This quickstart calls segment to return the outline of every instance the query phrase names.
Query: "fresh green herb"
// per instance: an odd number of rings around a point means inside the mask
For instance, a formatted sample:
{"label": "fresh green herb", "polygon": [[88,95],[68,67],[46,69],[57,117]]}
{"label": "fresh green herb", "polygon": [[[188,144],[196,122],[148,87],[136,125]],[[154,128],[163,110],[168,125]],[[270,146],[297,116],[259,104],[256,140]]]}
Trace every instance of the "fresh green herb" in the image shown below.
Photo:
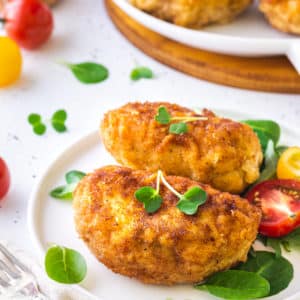
{"label": "fresh green herb", "polygon": [[48,249],[45,258],[45,267],[47,274],[51,279],[60,283],[69,284],[73,284],[81,282],[85,278],[87,271],[87,266],[85,261],[81,254],[74,250],[60,246],[56,245]]}
{"label": "fresh green herb", "polygon": [[269,140],[265,153],[264,158],[264,166],[263,171],[262,169],[259,179],[254,183],[257,184],[263,181],[268,180],[274,177],[275,177],[276,173],[278,158],[278,156],[274,149],[274,144],[272,140]]}
{"label": "fresh green herb", "polygon": [[184,213],[188,215],[192,215],[196,213],[198,209],[198,207],[206,202],[207,198],[206,192],[199,187],[192,187],[183,195],[178,192],[168,183],[163,175],[163,173],[159,170],[157,173],[156,185],[156,189],[146,186],[147,187],[142,187],[135,192],[135,198],[139,201],[143,203],[145,210],[149,213],[153,213],[157,211],[161,206],[163,200],[159,193],[160,189],[160,181],[174,194],[180,199],[177,204],[177,208]]}
{"label": "fresh green herb", "polygon": [[288,149],[288,146],[286,146],[282,145],[282,146],[275,147],[277,148],[275,150],[279,158],[281,156],[284,151]]}
{"label": "fresh green herb", "polygon": [[205,191],[198,187],[194,187],[190,189],[180,198],[180,199],[176,206],[181,211],[188,215],[194,215],[197,211],[199,206],[205,203],[207,199],[207,195]]}
{"label": "fresh green herb", "polygon": [[63,186],[60,186],[54,189],[50,192],[50,196],[57,199],[66,200],[72,200],[73,196],[73,192],[75,189],[78,183],[86,174],[82,172],[75,170],[71,171],[69,171],[65,176],[66,182],[67,184]]}
{"label": "fresh green herb", "polygon": [[182,134],[188,132],[188,128],[186,124],[187,122],[191,122],[201,120],[207,120],[207,118],[205,117],[192,116],[188,116],[172,117],[165,107],[161,106],[160,108],[159,106],[158,112],[155,117],[155,120],[159,123],[164,125],[168,124],[172,121],[181,121],[170,125],[169,129],[169,133],[176,134]]}
{"label": "fresh green herb", "polygon": [[152,70],[146,67],[138,67],[134,69],[131,72],[130,76],[131,80],[135,81],[139,80],[143,78],[146,79],[150,79],[154,77]]}
{"label": "fresh green herb", "polygon": [[257,251],[255,257],[249,257],[246,263],[242,264],[237,268],[240,270],[256,273],[264,278],[268,281],[270,285],[270,289],[269,296],[277,294],[288,286],[293,277],[293,267],[291,263],[283,257],[277,257],[274,253],[263,251]]}
{"label": "fresh green herb", "polygon": [[188,132],[188,128],[186,123],[180,122],[179,123],[175,123],[170,125],[169,129],[169,133],[176,134],[183,134]]}
{"label": "fresh green herb", "polygon": [[276,122],[269,120],[246,120],[241,122],[249,125],[257,134],[261,139],[262,147],[264,146],[262,145],[266,145],[266,139],[272,140],[275,146],[277,145],[280,137],[280,131],[281,133],[280,126]]}
{"label": "fresh green herb", "polygon": [[65,132],[67,129],[65,125],[65,122],[67,118],[67,114],[65,110],[57,110],[53,115],[51,119],[51,123],[54,129],[58,132]]}
{"label": "fresh green herb", "polygon": [[40,115],[38,114],[33,113],[28,116],[28,121],[32,126],[33,132],[38,135],[43,135],[46,131],[46,127],[44,123],[43,123]]}
{"label": "fresh green herb", "polygon": [[212,294],[218,297],[225,299],[235,299],[244,300],[264,297],[268,295],[270,291],[270,285],[268,281],[264,278],[256,273],[238,270],[230,270],[226,271],[217,273],[210,277],[208,279],[203,285],[198,285],[194,286],[198,289],[208,291]]}
{"label": "fresh green herb", "polygon": [[107,79],[109,75],[109,73],[108,69],[104,66],[103,65],[91,62],[85,62],[77,64],[65,63],[64,61],[63,65],[70,69],[76,78],[81,82],[87,84],[92,84],[101,82]]}
{"label": "fresh green herb", "polygon": [[156,190],[151,187],[142,187],[135,192],[135,196],[137,200],[143,203],[144,205],[145,210],[149,213],[153,213],[157,211],[161,206],[162,202],[162,198]]}

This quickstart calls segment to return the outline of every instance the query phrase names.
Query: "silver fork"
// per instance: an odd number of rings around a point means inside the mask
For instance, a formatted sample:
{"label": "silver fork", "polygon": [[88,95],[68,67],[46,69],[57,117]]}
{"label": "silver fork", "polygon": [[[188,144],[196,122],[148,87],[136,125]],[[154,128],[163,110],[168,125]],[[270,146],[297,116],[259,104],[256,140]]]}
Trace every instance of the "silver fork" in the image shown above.
{"label": "silver fork", "polygon": [[27,266],[26,266],[21,262],[4,246],[0,242],[0,255],[1,253],[0,262],[0,295],[8,297],[27,297],[31,299],[35,299],[48,300],[48,298],[40,292],[38,287],[37,282],[34,276]]}

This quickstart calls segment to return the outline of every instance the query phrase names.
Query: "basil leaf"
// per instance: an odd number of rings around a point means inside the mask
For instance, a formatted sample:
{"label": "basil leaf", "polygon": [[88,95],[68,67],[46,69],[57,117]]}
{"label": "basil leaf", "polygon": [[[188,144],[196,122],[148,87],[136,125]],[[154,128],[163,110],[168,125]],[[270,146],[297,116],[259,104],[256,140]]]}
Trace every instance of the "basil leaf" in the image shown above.
{"label": "basil leaf", "polygon": [[135,81],[139,80],[143,78],[146,79],[150,79],[154,77],[153,74],[152,70],[146,67],[137,67],[131,71],[130,78],[134,81]]}
{"label": "basil leaf", "polygon": [[272,140],[269,140],[265,154],[264,164],[264,168],[261,173],[259,179],[254,183],[257,184],[263,181],[268,180],[274,177],[275,177],[277,168],[278,157],[276,152],[274,150],[274,145]]}
{"label": "basil leaf", "polygon": [[180,199],[176,206],[179,210],[188,215],[193,215],[198,211],[198,207],[206,202],[207,198],[207,193],[202,189],[198,187],[194,187],[190,189],[180,198]]}
{"label": "basil leaf", "polygon": [[293,277],[293,267],[291,263],[283,257],[277,257],[274,253],[263,251],[257,251],[255,257],[249,257],[247,262],[239,266],[238,269],[250,272],[253,272],[263,277],[269,281],[270,287],[270,291],[269,296],[274,295],[285,289],[291,281]]}
{"label": "basil leaf", "polygon": [[59,246],[55,246],[48,249],[45,258],[45,268],[48,276],[55,281],[66,284],[73,284],[81,282],[85,278],[87,271],[87,266],[85,261],[81,254],[76,251],[75,250]]}
{"label": "basil leaf", "polygon": [[188,127],[186,123],[181,122],[179,123],[175,123],[170,125],[169,132],[169,133],[174,134],[183,134],[187,132],[188,132]]}
{"label": "basil leaf", "polygon": [[268,281],[261,276],[251,272],[236,270],[230,270],[218,273],[217,273],[212,276],[206,281],[204,285],[196,286],[197,289],[206,289],[212,294],[218,297],[225,299],[234,299],[245,300],[259,298],[264,297],[268,295],[270,290],[270,285]]}
{"label": "basil leaf", "polygon": [[143,203],[144,205],[145,210],[149,213],[153,213],[157,211],[161,206],[162,202],[162,197],[158,194],[156,190],[151,187],[142,187],[135,192],[135,197],[138,201]]}
{"label": "basil leaf", "polygon": [[280,126],[276,122],[269,120],[245,120],[241,122],[244,123],[250,126],[254,131],[259,132],[257,131],[261,132],[267,137],[273,141],[274,145],[278,145],[277,144],[280,138],[280,131],[281,133]]}
{"label": "basil leaf", "polygon": [[84,177],[86,176],[86,174],[80,171],[76,170],[72,170],[72,171],[67,172],[65,176],[66,181],[68,184],[77,183]]}
{"label": "basil leaf", "polygon": [[92,84],[101,82],[107,79],[109,75],[108,69],[104,66],[103,65],[91,62],[85,62],[77,64],[64,63],[65,66],[69,68],[77,79],[81,82],[87,84]]}
{"label": "basil leaf", "polygon": [[162,107],[159,107],[157,115],[156,114],[155,119],[158,123],[162,124],[166,125],[164,124],[169,124],[171,120],[171,115],[170,115],[165,107],[161,106]]}

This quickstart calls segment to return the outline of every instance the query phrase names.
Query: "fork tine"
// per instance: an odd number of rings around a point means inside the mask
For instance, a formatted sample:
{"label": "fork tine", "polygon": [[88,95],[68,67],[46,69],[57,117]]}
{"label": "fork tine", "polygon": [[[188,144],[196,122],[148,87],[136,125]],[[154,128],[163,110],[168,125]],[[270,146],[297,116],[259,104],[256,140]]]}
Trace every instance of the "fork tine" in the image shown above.
{"label": "fork tine", "polygon": [[8,260],[12,265],[16,265],[17,266],[22,270],[27,273],[32,274],[32,272],[22,263],[12,254],[0,243],[0,251]]}
{"label": "fork tine", "polygon": [[4,271],[6,274],[14,279],[18,279],[22,276],[20,276],[20,272],[17,268],[13,267],[12,268],[8,266],[5,262],[0,259],[0,269]]}

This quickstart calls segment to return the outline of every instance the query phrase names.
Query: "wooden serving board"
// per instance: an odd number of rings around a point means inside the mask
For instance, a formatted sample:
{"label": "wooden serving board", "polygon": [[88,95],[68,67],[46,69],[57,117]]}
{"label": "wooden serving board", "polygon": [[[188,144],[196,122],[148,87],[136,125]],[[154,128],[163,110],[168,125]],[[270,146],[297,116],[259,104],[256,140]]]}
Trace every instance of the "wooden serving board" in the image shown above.
{"label": "wooden serving board", "polygon": [[114,4],[113,0],[105,0],[108,13],[116,26],[128,40],[145,53],[161,62],[183,72],[198,78],[217,83],[247,89],[273,92],[292,93],[300,93],[300,76],[285,56],[254,58],[249,58],[232,56],[214,53],[190,47],[162,36],[148,29],[130,17]]}

